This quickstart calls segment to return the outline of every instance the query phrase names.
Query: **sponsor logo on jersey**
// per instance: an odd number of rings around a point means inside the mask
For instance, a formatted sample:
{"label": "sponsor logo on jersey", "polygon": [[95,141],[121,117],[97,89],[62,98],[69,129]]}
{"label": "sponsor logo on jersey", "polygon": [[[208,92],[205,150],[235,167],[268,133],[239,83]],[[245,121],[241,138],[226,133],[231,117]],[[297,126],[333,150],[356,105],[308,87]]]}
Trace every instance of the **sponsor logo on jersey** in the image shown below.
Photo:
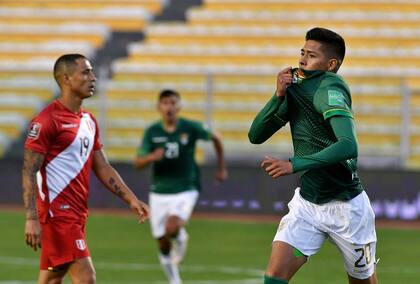
{"label": "sponsor logo on jersey", "polygon": [[344,95],[342,92],[335,90],[328,90],[328,105],[331,106],[336,106],[345,107],[346,105],[345,98],[344,100]]}
{"label": "sponsor logo on jersey", "polygon": [[180,135],[180,141],[182,145],[184,145],[188,144],[189,139],[189,135],[187,133],[183,133],[181,134]]}
{"label": "sponsor logo on jersey", "polygon": [[166,137],[153,137],[152,140],[152,142],[156,143],[160,143],[167,142],[168,138]]}
{"label": "sponsor logo on jersey", "polygon": [[28,134],[28,138],[35,139],[37,139],[41,130],[42,125],[41,124],[37,122],[33,122],[30,126]]}
{"label": "sponsor logo on jersey", "polygon": [[70,205],[66,204],[61,204],[60,207],[61,210],[65,210],[70,209]]}
{"label": "sponsor logo on jersey", "polygon": [[64,129],[70,128],[74,128],[78,126],[78,124],[62,124],[62,128],[66,128]]}
{"label": "sponsor logo on jersey", "polygon": [[78,249],[82,251],[86,249],[86,245],[84,240],[82,239],[77,239],[76,241],[75,239],[76,246]]}

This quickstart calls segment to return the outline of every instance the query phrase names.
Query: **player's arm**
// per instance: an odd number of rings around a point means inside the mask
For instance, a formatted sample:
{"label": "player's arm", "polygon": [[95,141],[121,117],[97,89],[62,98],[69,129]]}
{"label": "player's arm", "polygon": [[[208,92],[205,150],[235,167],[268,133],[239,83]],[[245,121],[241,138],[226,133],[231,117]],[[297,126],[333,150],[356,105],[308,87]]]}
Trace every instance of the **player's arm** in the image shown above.
{"label": "player's arm", "polygon": [[287,113],[287,104],[286,89],[292,82],[291,67],[288,67],[280,72],[277,76],[277,88],[275,94],[259,113],[257,115],[253,121],[250,129],[248,133],[249,141],[254,144],[261,144],[271,137],[271,136],[288,122]]}
{"label": "player's arm", "polygon": [[94,152],[93,161],[93,168],[95,173],[98,178],[107,189],[112,192],[126,202],[130,207],[139,217],[139,220],[142,224],[149,216],[149,209],[147,205],[139,200],[136,196],[128,187],[124,182],[121,177],[117,172],[110,164],[103,150],[101,149]]}
{"label": "player's arm", "polygon": [[153,152],[146,154],[139,154],[135,157],[134,161],[134,165],[135,167],[140,169],[145,167],[157,161],[159,161],[163,159],[164,155],[164,149],[162,148],[158,148],[153,151]]}
{"label": "player's arm", "polygon": [[24,152],[24,156],[22,172],[23,199],[26,212],[25,232],[25,236],[26,244],[31,247],[35,250],[39,247],[41,247],[40,237],[41,233],[41,229],[37,209],[37,197],[38,191],[37,176],[36,178],[37,173],[40,169],[44,161],[44,155],[25,148]]}
{"label": "player's arm", "polygon": [[354,123],[352,118],[347,116],[332,116],[329,120],[331,126],[337,139],[335,143],[314,154],[303,157],[295,157],[290,159],[293,165],[293,171],[295,172],[323,167],[354,158],[358,157],[358,150],[357,141],[354,129]]}
{"label": "player's arm", "polygon": [[268,139],[277,131],[287,123],[287,119],[285,117],[287,110],[287,100],[283,97],[279,98],[274,95],[270,100],[264,107],[257,115],[253,121],[248,134],[249,141],[253,144],[260,144],[264,142]]}
{"label": "player's arm", "polygon": [[220,181],[222,181],[226,179],[228,174],[227,171],[225,164],[224,154],[224,150],[221,137],[219,133],[215,132],[214,132],[211,139],[216,153],[217,159],[217,166],[216,179]]}
{"label": "player's arm", "polygon": [[152,143],[152,136],[150,128],[146,129],[146,130],[141,143],[140,147],[138,148],[137,155],[134,160],[133,163],[136,168],[140,169],[145,167],[157,161],[163,160],[164,156],[164,148],[155,148],[154,150]]}
{"label": "player's arm", "polygon": [[271,157],[266,157],[261,165],[268,174],[274,178],[301,171],[324,167],[344,161],[348,159],[355,158],[358,156],[358,149],[356,135],[355,137],[353,118],[346,116],[334,116],[329,119],[329,121],[337,139],[336,142],[316,153],[302,157],[294,157],[289,160],[291,161],[277,160]]}

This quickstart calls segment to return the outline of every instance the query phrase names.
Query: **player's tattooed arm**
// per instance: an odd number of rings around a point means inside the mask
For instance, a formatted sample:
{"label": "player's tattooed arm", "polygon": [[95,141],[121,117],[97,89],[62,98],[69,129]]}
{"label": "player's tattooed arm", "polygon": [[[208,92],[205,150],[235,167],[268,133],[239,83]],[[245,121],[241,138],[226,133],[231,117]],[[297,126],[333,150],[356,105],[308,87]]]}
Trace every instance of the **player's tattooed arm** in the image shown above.
{"label": "player's tattooed arm", "polygon": [[95,151],[93,159],[93,168],[96,175],[106,188],[115,194],[123,199],[125,199],[127,191],[123,189],[127,188],[127,187],[119,175],[115,170],[110,164],[103,150]]}
{"label": "player's tattooed arm", "polygon": [[93,168],[97,177],[103,184],[106,188],[118,196],[126,202],[130,207],[134,211],[139,215],[139,219],[141,223],[147,219],[149,215],[149,210],[147,205],[140,201],[124,182],[120,175],[117,172],[110,164],[103,150],[101,149],[94,152],[93,161]]}
{"label": "player's tattooed arm", "polygon": [[41,247],[41,228],[38,216],[37,209],[37,199],[38,185],[36,176],[42,165],[44,161],[44,155],[25,149],[24,152],[24,157],[22,173],[23,198],[26,211],[25,234],[25,238],[26,244],[36,250]]}
{"label": "player's tattooed arm", "polygon": [[37,194],[38,190],[37,177],[37,173],[40,169],[44,161],[44,155],[30,150],[24,149],[24,157],[22,173],[23,199],[26,212],[26,219],[38,220],[37,207]]}

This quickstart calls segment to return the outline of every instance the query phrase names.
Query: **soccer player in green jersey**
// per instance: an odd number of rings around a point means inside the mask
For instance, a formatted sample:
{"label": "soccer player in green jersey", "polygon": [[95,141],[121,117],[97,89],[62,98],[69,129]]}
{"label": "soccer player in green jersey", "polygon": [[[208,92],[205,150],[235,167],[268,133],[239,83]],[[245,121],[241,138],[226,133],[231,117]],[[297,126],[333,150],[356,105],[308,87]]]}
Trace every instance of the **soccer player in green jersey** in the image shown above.
{"label": "soccer player in green jersey", "polygon": [[[162,116],[162,120],[154,123],[146,129],[141,145],[134,163],[136,167],[141,168],[153,163],[153,180],[149,199],[151,214],[151,225],[153,238],[157,239],[160,251],[159,260],[171,284],[181,284],[178,267],[184,256],[188,239],[188,235],[184,227],[190,216],[197,200],[200,188],[199,170],[194,158],[197,140],[212,140],[216,152],[218,164],[216,175],[216,179],[222,181],[227,177],[227,172],[225,167],[222,143],[219,135],[211,131],[198,122],[178,117],[180,106],[180,94],[173,90],[164,90],[159,94],[158,105],[158,110]],[[172,241],[174,246],[172,250]]]}
{"label": "soccer player in green jersey", "polygon": [[262,144],[289,121],[294,149],[294,156],[287,160],[266,156],[261,165],[268,175],[274,178],[299,172],[301,183],[289,205],[289,213],[282,218],[273,242],[271,255],[264,279],[265,284],[286,284],[304,263],[321,248],[324,241],[328,239],[337,246],[342,255],[350,284],[376,284],[375,268],[376,236],[373,211],[368,197],[364,191],[356,170],[358,148],[355,132],[350,91],[343,78],[336,74],[343,61],[345,53],[345,43],[342,37],[335,32],[322,28],[313,28],[306,33],[306,41],[301,51],[298,69],[286,68],[277,75],[277,88],[275,94],[255,118],[249,131],[249,138],[252,144]]}

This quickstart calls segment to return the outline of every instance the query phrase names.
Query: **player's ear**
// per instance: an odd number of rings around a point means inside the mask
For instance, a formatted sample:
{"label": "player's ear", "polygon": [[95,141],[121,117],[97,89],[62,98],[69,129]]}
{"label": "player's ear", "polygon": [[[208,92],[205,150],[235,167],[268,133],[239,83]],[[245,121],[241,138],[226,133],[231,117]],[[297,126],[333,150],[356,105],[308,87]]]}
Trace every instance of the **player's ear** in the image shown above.
{"label": "player's ear", "polygon": [[67,73],[64,73],[62,77],[62,86],[63,84],[66,85],[70,85],[71,82],[70,77]]}
{"label": "player's ear", "polygon": [[331,72],[336,72],[338,69],[338,60],[334,58],[328,61],[328,71]]}

